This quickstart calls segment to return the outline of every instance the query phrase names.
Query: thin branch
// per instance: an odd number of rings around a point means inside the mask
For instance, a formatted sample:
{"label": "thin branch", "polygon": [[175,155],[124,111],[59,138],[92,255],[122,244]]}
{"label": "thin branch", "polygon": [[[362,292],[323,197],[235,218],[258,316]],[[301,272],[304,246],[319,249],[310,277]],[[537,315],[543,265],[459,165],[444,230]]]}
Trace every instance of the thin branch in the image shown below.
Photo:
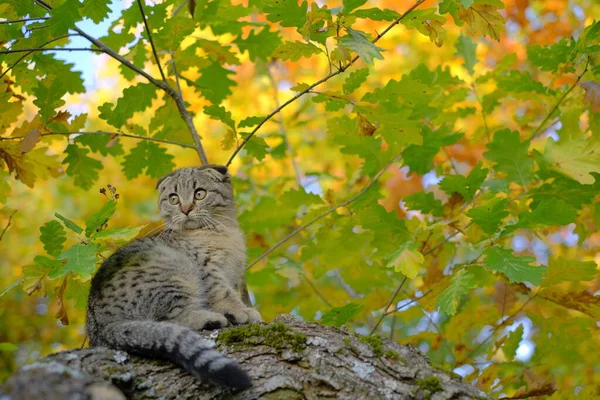
{"label": "thin branch", "polygon": [[12,220],[14,216],[17,212],[17,210],[15,210],[9,217],[7,224],[0,235],[0,241],[1,241],[9,227],[10,227]]}
{"label": "thin branch", "polygon": [[302,276],[305,280],[307,283],[315,293],[323,302],[323,303],[329,307],[332,307],[332,305],[323,295],[318,289],[314,283],[304,274],[302,274]]}
{"label": "thin branch", "polygon": [[472,89],[475,96],[481,108],[481,113],[484,124],[486,135],[488,142],[492,141],[491,140],[491,135],[488,123],[486,114],[483,108],[483,104],[476,90],[475,82],[473,82],[472,85]]}
{"label": "thin branch", "polygon": [[[181,147],[195,149],[194,146],[182,143],[156,138],[140,136],[117,132],[110,132],[102,131],[90,132],[75,131],[71,132],[49,132],[40,134],[40,136],[48,136],[59,135],[68,136],[77,134],[78,135],[107,135],[121,137],[125,137],[140,140],[152,141],[167,144],[179,146]],[[0,137],[0,140],[15,140],[22,139],[26,136],[15,136],[11,137]]]}
{"label": "thin branch", "polygon": [[[350,67],[361,57],[355,56],[349,63],[344,66],[341,66],[339,70],[332,72],[325,77],[312,84],[305,89],[294,96],[278,107],[269,114],[245,137],[240,145],[235,150],[225,165],[228,167],[236,156],[251,138],[262,126],[266,122],[290,104],[316,87],[347,70]],[[426,0],[418,0],[413,5],[398,18],[394,21],[371,42],[375,43],[416,8]]]}
{"label": "thin branch", "polygon": [[163,71],[154,43],[152,38],[151,31],[147,22],[147,19],[142,5],[141,0],[136,0],[139,7],[142,18],[149,41],[159,70],[162,78],[166,83],[166,78]]}
{"label": "thin branch", "polygon": [[433,289],[429,289],[429,290],[424,293],[424,294],[417,298],[412,300],[409,302],[400,306],[393,310],[389,311],[386,312],[385,315],[389,315],[400,311],[408,307],[413,304],[415,304],[433,291]]}
{"label": "thin branch", "polygon": [[385,310],[384,311],[374,327],[372,329],[369,335],[372,335],[381,323],[386,315],[387,315],[386,312],[394,301],[400,291],[406,282],[408,278],[406,275],[399,285],[387,304],[383,310]]}
{"label": "thin branch", "polygon": [[265,258],[283,244],[298,233],[311,226],[311,225],[337,210],[350,204],[366,193],[379,179],[386,170],[392,165],[397,162],[401,155],[397,155],[393,160],[380,170],[364,188],[358,193],[350,198],[321,214],[305,224],[297,228],[274,245],[251,263],[249,265],[246,270],[250,269],[254,265]]}
{"label": "thin branch", "polygon": [[[454,233],[444,239],[439,243],[427,251],[428,252],[423,253],[423,257],[428,255],[442,246],[451,239],[460,233],[462,232],[458,230],[457,229]],[[461,230],[465,230],[473,224],[472,220],[471,223],[470,221],[465,227]]]}
{"label": "thin branch", "polygon": [[[22,61],[34,52],[32,51],[22,56],[11,65],[4,71],[0,74],[0,79],[4,76],[11,70],[15,67]],[[73,36],[78,36],[78,34],[68,34],[52,39],[45,43],[39,46],[42,48],[49,44],[62,39]]]}
{"label": "thin branch", "polygon": [[583,71],[578,76],[576,80],[572,86],[564,93],[544,119],[529,139],[530,141],[534,139],[541,134],[544,130],[545,125],[548,121],[558,109],[561,104],[570,93],[577,85],[579,83],[583,76],[588,70],[590,59],[591,58],[587,57],[586,65]]}
{"label": "thin branch", "polygon": [[26,18],[14,20],[10,20],[0,21],[0,25],[3,24],[22,23],[24,22],[37,21],[50,19],[47,17],[39,17],[37,18]]}
{"label": "thin branch", "polygon": [[0,51],[0,54],[8,54],[28,52],[29,53],[33,52],[52,51],[84,51],[101,52],[105,52],[101,49],[87,48],[43,48],[28,48],[12,50],[8,50]]}

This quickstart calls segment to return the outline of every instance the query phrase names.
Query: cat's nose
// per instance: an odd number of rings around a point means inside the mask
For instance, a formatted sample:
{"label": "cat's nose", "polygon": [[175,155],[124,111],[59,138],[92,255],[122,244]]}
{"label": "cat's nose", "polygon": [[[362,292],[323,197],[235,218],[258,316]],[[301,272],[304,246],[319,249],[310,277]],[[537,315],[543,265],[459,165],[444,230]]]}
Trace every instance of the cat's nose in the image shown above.
{"label": "cat's nose", "polygon": [[180,206],[180,210],[186,215],[187,215],[191,212],[194,207],[194,205],[192,204],[183,204]]}

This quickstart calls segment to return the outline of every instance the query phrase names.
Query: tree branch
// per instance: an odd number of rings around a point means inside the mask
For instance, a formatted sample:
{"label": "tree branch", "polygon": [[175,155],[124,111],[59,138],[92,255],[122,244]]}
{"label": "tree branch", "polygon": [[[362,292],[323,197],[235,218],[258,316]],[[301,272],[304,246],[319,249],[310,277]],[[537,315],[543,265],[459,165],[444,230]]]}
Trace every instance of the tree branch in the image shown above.
{"label": "tree branch", "polygon": [[8,50],[0,51],[0,54],[8,54],[28,52],[29,54],[33,52],[40,51],[84,51],[101,52],[105,52],[101,49],[87,48],[43,48],[28,48],[12,50]]}
{"label": "tree branch", "polygon": [[[140,140],[144,140],[157,142],[166,144],[175,145],[181,147],[195,149],[194,146],[182,143],[156,138],[140,136],[117,132],[110,132],[102,131],[90,132],[75,131],[71,132],[49,132],[40,134],[40,136],[48,136],[59,135],[68,136],[77,134],[78,135],[106,135],[130,138]],[[12,137],[0,137],[0,140],[16,140],[25,138],[25,136],[16,136]]]}
{"label": "tree branch", "polygon": [[141,0],[137,0],[137,4],[138,4],[143,21],[148,38],[159,70],[163,80],[166,82],[166,78],[163,71],[152,37],[150,29],[142,5]]}
{"label": "tree branch", "polygon": [[18,23],[34,21],[46,20],[50,18],[46,17],[39,17],[37,18],[25,18],[14,20],[10,20],[0,21],[0,25],[3,24],[7,24]]}
{"label": "tree branch", "polygon": [[578,76],[576,80],[572,86],[564,93],[544,119],[538,127],[533,133],[529,140],[530,141],[534,139],[542,133],[545,125],[552,116],[557,110],[561,104],[570,93],[577,85],[579,83],[583,76],[588,70],[590,60],[588,56],[587,58],[586,64],[583,71]]}
{"label": "tree branch", "polygon": [[10,227],[12,220],[14,216],[17,212],[17,210],[15,210],[9,217],[7,224],[0,235],[0,241],[1,241],[9,227]]}
{"label": "tree branch", "polygon": [[[344,72],[356,62],[361,57],[355,56],[350,62],[336,71],[329,74],[325,77],[312,84],[305,89],[294,96],[278,107],[269,114],[247,135],[239,146],[235,150],[225,165],[229,166],[235,157],[256,132],[271,118],[296,100],[309,92],[316,87],[336,76]],[[418,0],[413,5],[398,18],[391,23],[386,29],[376,36],[372,43],[375,43],[396,25],[402,21],[406,16],[426,0]]]}
{"label": "tree branch", "polygon": [[374,327],[372,329],[369,335],[373,335],[373,334],[385,317],[386,316],[388,315],[387,311],[393,302],[407,280],[409,278],[405,276],[404,278],[399,285],[387,304],[383,310],[385,310],[384,311]]}
{"label": "tree branch", "polygon": [[292,237],[321,219],[332,213],[338,209],[347,206],[365,194],[371,187],[375,185],[383,173],[401,157],[401,155],[397,155],[393,160],[379,171],[372,179],[360,192],[343,202],[330,209],[316,217],[307,223],[297,228],[274,245],[251,263],[249,265],[246,269],[247,270],[266,257]]}

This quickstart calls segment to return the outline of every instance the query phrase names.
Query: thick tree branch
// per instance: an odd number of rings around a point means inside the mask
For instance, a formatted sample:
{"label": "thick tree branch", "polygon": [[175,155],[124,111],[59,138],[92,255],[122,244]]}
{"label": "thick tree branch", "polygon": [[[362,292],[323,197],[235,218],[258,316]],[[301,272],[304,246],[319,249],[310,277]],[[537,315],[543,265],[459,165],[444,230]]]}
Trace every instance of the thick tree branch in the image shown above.
{"label": "thick tree branch", "polygon": [[147,22],[147,19],[142,5],[141,0],[137,0],[137,1],[145,28],[148,38],[150,44],[159,70],[163,81],[167,81],[162,68],[160,60],[157,53],[155,45],[152,38],[151,31]]}
{"label": "thick tree branch", "polygon": [[[118,137],[124,137],[139,140],[151,141],[156,142],[187,148],[195,149],[195,146],[190,145],[178,142],[171,141],[152,137],[140,136],[118,132],[113,132],[99,131],[91,132],[74,131],[70,132],[48,132],[40,134],[40,136],[47,136],[60,135],[64,136],[77,135],[106,135]],[[0,140],[16,140],[25,138],[25,136],[14,136],[10,137],[0,137]]]}
{"label": "thick tree branch", "polygon": [[375,185],[383,173],[391,166],[398,161],[401,155],[397,155],[390,163],[380,170],[364,188],[358,193],[350,198],[321,214],[305,224],[297,228],[274,245],[251,263],[247,266],[247,270],[266,257],[283,244],[298,233],[311,226],[311,225],[337,210],[350,204],[366,193],[371,187]]}
{"label": "thick tree branch", "polygon": [[570,93],[577,85],[588,70],[590,60],[588,56],[587,59],[586,64],[584,69],[578,76],[576,80],[573,84],[561,97],[546,116],[544,120],[540,124],[533,133],[529,139],[530,141],[534,139],[540,135],[544,130],[545,125],[558,109],[562,103]]}
{"label": "thick tree branch", "polygon": [[[308,93],[316,87],[336,76],[344,72],[356,62],[361,57],[355,56],[350,62],[338,70],[315,82],[285,102],[270,113],[247,135],[239,146],[235,150],[225,165],[229,166],[235,157],[256,132],[269,120],[275,115],[299,98]],[[395,26],[399,23],[416,8],[426,0],[418,0],[413,5],[398,18],[392,22],[389,26],[376,36],[372,43],[375,43]]]}

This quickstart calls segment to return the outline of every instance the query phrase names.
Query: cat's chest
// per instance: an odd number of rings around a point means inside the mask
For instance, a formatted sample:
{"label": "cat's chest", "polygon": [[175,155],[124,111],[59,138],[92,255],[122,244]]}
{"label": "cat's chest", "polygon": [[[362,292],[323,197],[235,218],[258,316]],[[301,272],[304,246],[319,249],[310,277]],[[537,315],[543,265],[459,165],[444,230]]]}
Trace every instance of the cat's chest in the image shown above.
{"label": "cat's chest", "polygon": [[178,242],[177,249],[181,251],[201,270],[211,267],[215,267],[226,270],[236,270],[244,268],[246,259],[246,252],[244,240],[239,230],[233,230],[218,233],[204,233],[202,232],[182,238]]}

